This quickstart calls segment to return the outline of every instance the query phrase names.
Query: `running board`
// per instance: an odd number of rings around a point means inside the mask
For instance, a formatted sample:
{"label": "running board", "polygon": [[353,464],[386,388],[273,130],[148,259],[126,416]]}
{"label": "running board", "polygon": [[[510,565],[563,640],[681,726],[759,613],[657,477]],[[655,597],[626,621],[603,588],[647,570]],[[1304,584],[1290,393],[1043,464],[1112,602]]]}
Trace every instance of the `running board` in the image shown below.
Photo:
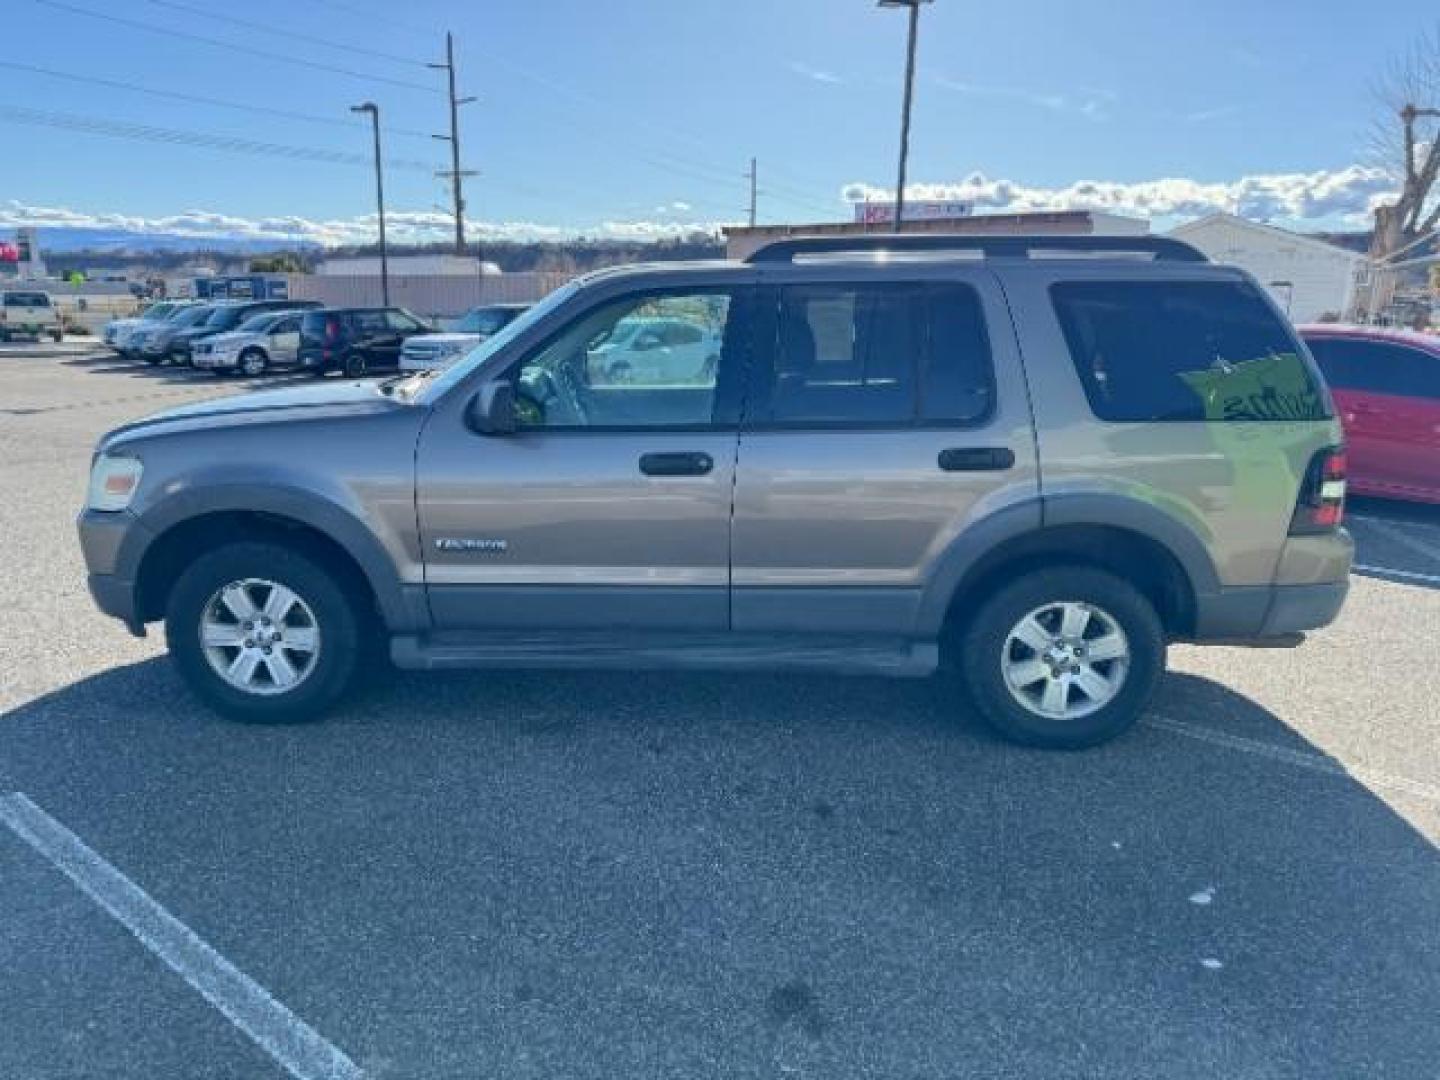
{"label": "running board", "polygon": [[914,641],[907,639],[806,635],[631,633],[626,634],[587,632],[538,634],[531,632],[476,632],[393,637],[390,656],[397,667],[412,670],[535,668],[542,669],[655,669],[809,671],[925,678],[938,668],[938,645],[933,641]]}

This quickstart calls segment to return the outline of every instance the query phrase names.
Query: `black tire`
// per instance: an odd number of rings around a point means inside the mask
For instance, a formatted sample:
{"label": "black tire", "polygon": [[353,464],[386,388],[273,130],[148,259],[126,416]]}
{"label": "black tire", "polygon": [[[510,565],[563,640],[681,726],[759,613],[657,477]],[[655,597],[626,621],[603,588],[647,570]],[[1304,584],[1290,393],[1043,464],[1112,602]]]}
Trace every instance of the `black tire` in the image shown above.
{"label": "black tire", "polygon": [[[1015,743],[1057,749],[1082,749],[1110,741],[1133,726],[1150,700],[1166,665],[1166,642],[1161,622],[1151,602],[1133,586],[1110,573],[1082,566],[1057,566],[1031,571],[1004,586],[985,600],[959,634],[960,665],[968,693],[983,718],[997,734]],[[1129,646],[1128,665],[1119,688],[1108,702],[1089,714],[1077,717],[1045,716],[1021,703],[1006,681],[1006,658],[1025,659],[1028,647],[1010,641],[1011,632],[1031,613],[1048,605],[1073,601],[1097,611],[1118,626]],[[1067,688],[1065,699],[1085,705],[1083,693]],[[1113,664],[1095,660],[1098,669],[1113,676],[1118,670]],[[1102,632],[1104,622],[1092,615],[1088,632]]]}
{"label": "black tire", "polygon": [[164,356],[142,353],[141,357],[147,365],[154,366],[160,365]]}
{"label": "black tire", "polygon": [[[238,359],[237,373],[245,377],[252,378],[264,375],[269,367],[269,358],[263,349],[255,348],[250,348],[243,351]],[[247,368],[247,361],[253,362],[259,359],[253,370]]]}
{"label": "black tire", "polygon": [[[362,658],[377,627],[369,624],[365,607],[344,583],[300,551],[277,542],[245,541],[228,544],[198,558],[182,572],[169,597],[165,620],[168,648],[186,683],[205,704],[229,719],[253,723],[292,723],[319,719],[355,686]],[[200,625],[216,594],[226,585],[251,579],[275,582],[293,591],[310,608],[319,637],[319,648],[307,671],[292,690],[265,693],[242,691],[222,677],[212,665],[201,642]]]}
{"label": "black tire", "polygon": [[366,375],[368,368],[367,360],[364,354],[359,352],[351,352],[344,357],[342,368],[343,374],[348,378],[360,378]]}

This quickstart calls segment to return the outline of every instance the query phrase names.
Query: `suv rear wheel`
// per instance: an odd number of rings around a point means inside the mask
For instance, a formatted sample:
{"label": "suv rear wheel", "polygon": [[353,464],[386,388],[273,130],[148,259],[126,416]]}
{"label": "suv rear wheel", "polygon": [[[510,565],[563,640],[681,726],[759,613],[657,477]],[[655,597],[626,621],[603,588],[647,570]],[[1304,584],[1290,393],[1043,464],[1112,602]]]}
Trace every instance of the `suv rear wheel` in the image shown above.
{"label": "suv rear wheel", "polygon": [[238,370],[244,377],[257,377],[265,373],[269,363],[267,354],[261,348],[248,348],[240,356],[238,362]]}
{"label": "suv rear wheel", "polygon": [[1119,735],[1134,724],[1148,702],[1165,667],[1166,647],[1161,623],[1150,601],[1131,585],[1107,572],[1071,565],[1031,571],[997,591],[978,610],[961,637],[961,661],[970,695],[987,722],[1003,737],[1029,745],[1075,749],[1097,745]]}
{"label": "suv rear wheel", "polygon": [[180,575],[167,604],[166,631],[169,649],[186,681],[199,697],[221,714],[239,721],[281,723],[315,719],[340,700],[354,683],[363,639],[359,606],[344,584],[307,557],[285,545],[263,542],[241,542],[227,545],[197,559]]}

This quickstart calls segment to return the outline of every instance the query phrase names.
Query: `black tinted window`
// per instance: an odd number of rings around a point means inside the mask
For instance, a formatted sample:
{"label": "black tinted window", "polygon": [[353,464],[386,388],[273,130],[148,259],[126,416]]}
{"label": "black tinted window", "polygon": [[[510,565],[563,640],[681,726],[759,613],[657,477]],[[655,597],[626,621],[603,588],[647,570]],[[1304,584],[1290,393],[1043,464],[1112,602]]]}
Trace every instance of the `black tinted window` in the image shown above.
{"label": "black tinted window", "polygon": [[47,308],[51,306],[50,300],[47,294],[31,292],[12,292],[4,294],[3,301],[5,306],[21,308]]}
{"label": "black tinted window", "polygon": [[1118,421],[1286,420],[1323,418],[1328,414],[1321,386],[1286,327],[1251,285],[1241,282],[1088,282],[1053,285],[1052,295],[1069,348],[1092,408],[1099,419]]}
{"label": "black tinted window", "polygon": [[919,421],[974,422],[988,413],[992,395],[990,351],[978,295],[965,285],[905,284],[792,286],[781,290],[775,363],[755,416],[758,420],[785,423],[909,423]]}
{"label": "black tinted window", "polygon": [[1313,337],[1306,341],[1328,382],[1335,388],[1391,395],[1440,399],[1440,358],[1420,350],[1397,344],[1339,338]]}

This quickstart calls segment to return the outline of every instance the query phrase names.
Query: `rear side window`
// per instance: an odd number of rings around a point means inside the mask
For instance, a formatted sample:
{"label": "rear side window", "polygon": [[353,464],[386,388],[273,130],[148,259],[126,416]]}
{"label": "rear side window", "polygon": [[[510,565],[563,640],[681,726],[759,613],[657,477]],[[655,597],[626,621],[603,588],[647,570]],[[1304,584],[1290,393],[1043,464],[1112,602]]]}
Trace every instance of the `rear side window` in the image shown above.
{"label": "rear side window", "polygon": [[1335,388],[1397,396],[1417,397],[1440,400],[1440,357],[1399,344],[1338,338],[1312,337],[1306,341],[1328,382]]}
{"label": "rear side window", "polygon": [[1289,421],[1327,418],[1329,408],[1321,384],[1287,327],[1252,286],[1244,282],[1136,282],[1084,281],[1052,285],[1052,299],[1077,370],[1095,416],[1117,422],[1182,421]]}
{"label": "rear side window", "polygon": [[949,283],[889,283],[858,285],[806,285],[781,288],[773,368],[762,373],[753,416],[757,422],[775,424],[848,424],[976,423],[988,415],[994,395],[990,348],[978,294],[967,286]]}

